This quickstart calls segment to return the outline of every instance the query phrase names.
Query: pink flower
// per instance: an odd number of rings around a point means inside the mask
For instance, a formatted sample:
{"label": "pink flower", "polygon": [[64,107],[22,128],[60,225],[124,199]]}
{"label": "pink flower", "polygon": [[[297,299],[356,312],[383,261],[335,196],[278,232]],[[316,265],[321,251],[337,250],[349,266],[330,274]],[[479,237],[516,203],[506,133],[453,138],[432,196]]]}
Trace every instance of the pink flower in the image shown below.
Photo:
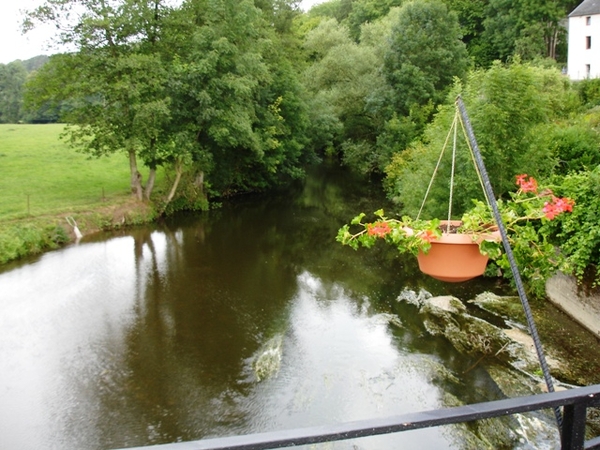
{"label": "pink flower", "polygon": [[555,205],[558,210],[559,208],[561,212],[572,212],[573,206],[575,202],[571,199],[567,198],[557,198],[555,201]]}
{"label": "pink flower", "polygon": [[429,230],[426,230],[419,234],[419,236],[423,241],[430,242],[430,243],[438,239],[437,238],[437,237],[433,231]]}
{"label": "pink flower", "polygon": [[367,224],[367,232],[369,236],[374,236],[382,238],[391,232],[391,228],[387,222],[376,222],[371,224]]}
{"label": "pink flower", "polygon": [[527,178],[527,174],[516,175],[516,182],[522,192],[532,192],[536,193],[538,187],[536,179],[532,177]]}
{"label": "pink flower", "polygon": [[543,209],[543,210],[545,217],[549,219],[549,220],[553,220],[559,213],[560,212],[557,212],[555,207],[553,203],[549,202],[545,202]]}
{"label": "pink flower", "polygon": [[547,219],[552,220],[558,215],[566,211],[571,212],[575,203],[572,199],[566,198],[559,198],[552,195],[552,202],[545,202],[543,209],[544,214]]}

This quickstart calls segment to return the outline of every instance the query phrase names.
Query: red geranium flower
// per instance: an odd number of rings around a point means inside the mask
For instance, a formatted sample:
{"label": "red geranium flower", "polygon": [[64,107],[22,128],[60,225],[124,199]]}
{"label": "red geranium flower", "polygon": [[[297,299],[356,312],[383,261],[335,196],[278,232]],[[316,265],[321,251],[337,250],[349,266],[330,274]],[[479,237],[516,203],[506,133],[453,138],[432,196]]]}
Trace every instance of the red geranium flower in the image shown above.
{"label": "red geranium flower", "polygon": [[527,174],[523,174],[516,177],[516,182],[522,192],[537,192],[538,187],[536,179],[532,177],[527,178]]}
{"label": "red geranium flower", "polygon": [[552,202],[545,202],[543,209],[544,214],[547,219],[552,220],[558,215],[566,211],[571,212],[574,204],[574,200],[567,198],[559,198],[552,195]]}
{"label": "red geranium flower", "polygon": [[427,242],[431,242],[430,243],[438,239],[437,238],[437,237],[433,231],[429,230],[425,230],[420,234],[419,235],[420,238]]}
{"label": "red geranium flower", "polygon": [[379,237],[383,238],[384,237],[391,232],[391,226],[386,222],[376,222],[371,224],[367,224],[367,231],[368,235],[373,236]]}

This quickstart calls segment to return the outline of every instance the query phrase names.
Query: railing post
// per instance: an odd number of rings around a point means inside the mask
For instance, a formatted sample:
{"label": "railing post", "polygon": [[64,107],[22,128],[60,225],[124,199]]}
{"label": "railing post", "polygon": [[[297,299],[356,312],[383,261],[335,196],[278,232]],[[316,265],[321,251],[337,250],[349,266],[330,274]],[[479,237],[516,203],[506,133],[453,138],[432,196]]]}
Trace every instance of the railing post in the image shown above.
{"label": "railing post", "polygon": [[583,450],[585,441],[586,414],[587,406],[584,402],[578,402],[577,403],[565,405],[563,411],[563,420],[561,432],[561,450]]}

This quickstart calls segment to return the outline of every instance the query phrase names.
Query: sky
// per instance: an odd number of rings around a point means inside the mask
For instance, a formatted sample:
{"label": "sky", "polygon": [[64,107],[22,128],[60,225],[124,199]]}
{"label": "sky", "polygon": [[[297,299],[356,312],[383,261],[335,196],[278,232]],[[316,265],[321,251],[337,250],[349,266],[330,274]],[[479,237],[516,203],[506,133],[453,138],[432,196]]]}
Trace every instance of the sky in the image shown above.
{"label": "sky", "polygon": [[[23,16],[20,11],[34,8],[43,3],[43,0],[0,0],[0,64],[6,64],[18,59],[25,60],[43,54],[51,54],[56,52],[56,50],[48,47],[55,30],[52,26],[47,26],[30,31],[26,35],[22,35],[20,31],[20,24],[23,20]],[[311,5],[322,2],[324,0],[302,0],[301,5],[302,9],[307,10]]]}
{"label": "sky", "polygon": [[32,31],[23,36],[20,31],[20,25],[23,17],[20,10],[33,8],[42,3],[42,0],[0,0],[0,63],[5,64],[18,59],[25,60],[38,55],[51,53],[45,44],[52,35],[52,31],[51,27]]}

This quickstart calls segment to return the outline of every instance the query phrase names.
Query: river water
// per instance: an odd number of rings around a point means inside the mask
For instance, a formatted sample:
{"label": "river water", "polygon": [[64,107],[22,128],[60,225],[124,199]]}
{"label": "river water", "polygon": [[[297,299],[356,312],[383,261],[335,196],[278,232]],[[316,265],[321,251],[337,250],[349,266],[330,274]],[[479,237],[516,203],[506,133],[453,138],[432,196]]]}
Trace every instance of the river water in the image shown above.
{"label": "river water", "polygon": [[[402,259],[386,248],[355,252],[334,242],[337,229],[359,211],[372,212],[385,203],[376,185],[368,185],[338,170],[319,168],[303,183],[273,195],[240,198],[206,214],[180,216],[152,226],[86,238],[79,244],[4,268],[0,275],[0,449],[104,449],[155,444],[334,423],[434,409],[443,406],[447,393],[467,403],[499,398],[498,390],[483,369],[468,370],[475,361],[456,352],[444,338],[426,335],[413,306],[397,300],[400,293],[427,291],[434,295],[452,294],[466,300],[482,290],[497,290],[496,286],[479,281],[450,285],[421,276],[413,259]],[[439,428],[310,447],[331,449],[465,448],[465,442],[457,428]],[[442,373],[460,374],[460,383],[448,384]]]}

